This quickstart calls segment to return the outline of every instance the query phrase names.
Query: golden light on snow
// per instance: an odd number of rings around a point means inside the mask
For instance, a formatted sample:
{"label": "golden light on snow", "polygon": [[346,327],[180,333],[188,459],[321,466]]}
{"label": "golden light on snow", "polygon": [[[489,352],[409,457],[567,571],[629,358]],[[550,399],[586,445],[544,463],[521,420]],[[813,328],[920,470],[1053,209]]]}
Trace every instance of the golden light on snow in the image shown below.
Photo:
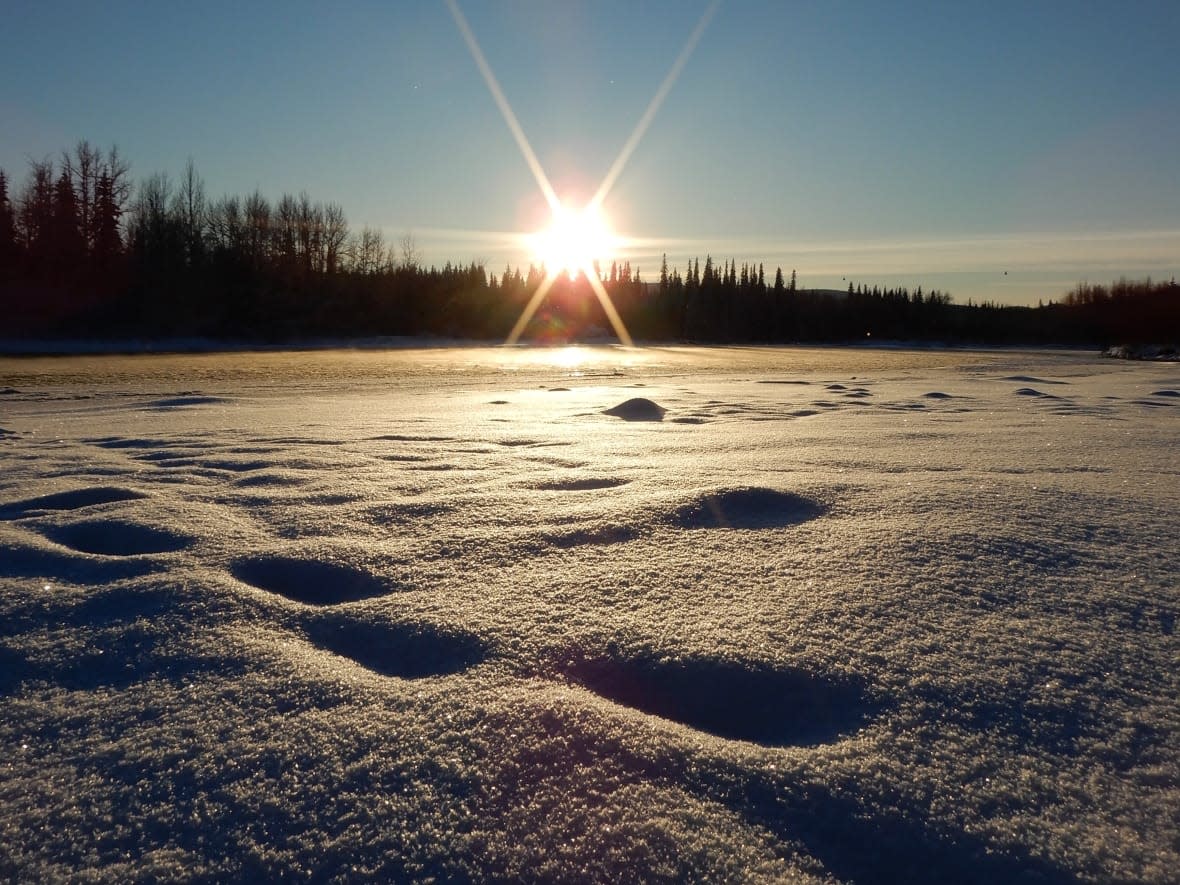
{"label": "golden light on snow", "polygon": [[587,357],[587,351],[583,348],[575,346],[568,346],[558,349],[549,355],[550,362],[555,366],[568,369],[575,369],[583,364]]}

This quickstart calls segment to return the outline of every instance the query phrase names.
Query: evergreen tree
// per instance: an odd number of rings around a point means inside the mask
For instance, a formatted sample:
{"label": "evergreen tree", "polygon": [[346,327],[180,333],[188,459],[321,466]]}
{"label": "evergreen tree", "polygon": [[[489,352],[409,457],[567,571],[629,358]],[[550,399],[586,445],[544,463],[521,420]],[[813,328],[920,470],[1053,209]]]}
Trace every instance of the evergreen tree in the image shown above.
{"label": "evergreen tree", "polygon": [[107,269],[122,250],[122,245],[119,228],[123,210],[117,201],[112,178],[109,169],[105,168],[99,173],[95,187],[93,252],[94,265],[102,272]]}
{"label": "evergreen tree", "polygon": [[13,272],[17,255],[15,221],[15,216],[9,199],[7,175],[0,169],[0,278],[6,277]]}
{"label": "evergreen tree", "polygon": [[30,162],[30,174],[20,198],[17,220],[18,238],[35,271],[42,270],[47,263],[49,248],[49,234],[53,211],[53,167],[50,160]]}
{"label": "evergreen tree", "polygon": [[85,246],[80,227],[77,202],[71,179],[67,170],[63,167],[54,186],[50,224],[48,233],[49,243],[48,253],[54,275],[60,277],[73,276],[77,274],[85,254]]}

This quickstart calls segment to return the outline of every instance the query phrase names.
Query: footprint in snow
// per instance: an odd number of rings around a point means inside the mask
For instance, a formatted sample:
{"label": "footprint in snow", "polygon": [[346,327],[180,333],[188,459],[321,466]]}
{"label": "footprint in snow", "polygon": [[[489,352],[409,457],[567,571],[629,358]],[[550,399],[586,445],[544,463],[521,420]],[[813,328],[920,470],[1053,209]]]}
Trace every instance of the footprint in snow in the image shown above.
{"label": "footprint in snow", "polygon": [[804,670],[729,660],[702,658],[668,660],[646,657],[623,659],[612,657],[586,658],[575,656],[562,667],[566,677],[610,701],[726,739],[747,741],[768,746],[813,746],[833,740],[860,727],[876,708],[860,681],[811,673]]}
{"label": "footprint in snow", "polygon": [[125,521],[94,520],[58,526],[44,530],[44,534],[51,539],[75,551],[110,556],[131,556],[179,551],[191,546],[194,541],[192,537],[166,529],[156,528]]}
{"label": "footprint in snow", "polygon": [[529,487],[539,491],[590,491],[614,488],[627,484],[629,480],[619,478],[601,477],[580,477],[575,478],[536,482]]}
{"label": "footprint in snow", "polygon": [[378,674],[405,679],[414,679],[455,674],[474,666],[486,659],[488,652],[486,645],[475,635],[456,630],[447,630],[431,624],[411,623],[390,624],[329,615],[312,621],[304,627],[308,638],[319,647],[350,660]]}
{"label": "footprint in snow", "polygon": [[0,506],[0,519],[18,519],[26,515],[47,511],[70,511],[106,503],[147,498],[145,494],[125,488],[99,486],[49,494]]}
{"label": "footprint in snow", "polygon": [[231,564],[230,570],[234,577],[246,584],[300,603],[317,606],[328,606],[381,596],[404,589],[360,569],[335,562],[284,556],[249,556],[237,560]]}
{"label": "footprint in snow", "polygon": [[828,509],[821,502],[791,493],[767,488],[752,487],[728,489],[703,494],[673,510],[666,517],[666,521],[682,528],[691,529],[712,528],[749,529],[775,528],[803,523],[823,515]]}

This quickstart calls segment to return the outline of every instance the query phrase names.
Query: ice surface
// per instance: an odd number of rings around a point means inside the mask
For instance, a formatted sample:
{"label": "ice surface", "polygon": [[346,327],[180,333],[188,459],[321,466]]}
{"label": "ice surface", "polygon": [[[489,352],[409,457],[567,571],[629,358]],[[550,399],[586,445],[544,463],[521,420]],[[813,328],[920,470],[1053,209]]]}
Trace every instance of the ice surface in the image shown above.
{"label": "ice surface", "polygon": [[0,360],[0,740],[0,877],[19,881],[180,879],[980,882],[1173,881],[1180,864],[1180,686],[1175,625],[1179,606],[1180,368],[1065,352],[611,347],[333,351]]}

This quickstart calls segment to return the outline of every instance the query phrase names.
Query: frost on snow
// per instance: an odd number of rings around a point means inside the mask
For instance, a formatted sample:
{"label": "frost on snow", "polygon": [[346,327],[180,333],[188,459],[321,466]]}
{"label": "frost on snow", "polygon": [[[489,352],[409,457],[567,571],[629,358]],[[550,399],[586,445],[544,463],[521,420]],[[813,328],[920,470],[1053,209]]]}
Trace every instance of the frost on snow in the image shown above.
{"label": "frost on snow", "polygon": [[1177,663],[1180,377],[1175,364],[1115,362],[1084,353],[716,348],[465,349],[0,360],[0,740],[0,878],[24,881],[183,879],[982,882],[1173,881],[1180,864],[1180,670]]}

